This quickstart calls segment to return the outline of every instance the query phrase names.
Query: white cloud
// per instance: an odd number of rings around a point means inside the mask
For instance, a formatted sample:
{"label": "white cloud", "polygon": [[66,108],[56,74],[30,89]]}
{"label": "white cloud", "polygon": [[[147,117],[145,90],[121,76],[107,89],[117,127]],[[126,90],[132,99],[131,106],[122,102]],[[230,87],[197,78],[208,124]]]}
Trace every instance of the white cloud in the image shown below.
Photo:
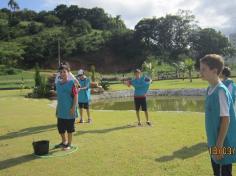
{"label": "white cloud", "polygon": [[44,0],[45,4],[45,7],[49,8],[49,7],[53,8],[59,4],[65,4],[69,5],[74,4],[84,8],[100,7],[104,8],[106,12],[114,16],[120,15],[126,24],[130,28],[134,28],[138,21],[143,18],[147,18],[155,16],[158,17],[164,16],[171,13],[171,14],[176,13],[180,9],[187,10],[191,10],[196,17],[199,22],[199,25],[203,27],[211,27],[219,29],[230,29],[234,27],[233,24],[236,23],[236,19],[233,17],[236,17],[235,11],[236,5],[236,0],[224,0],[223,2],[220,0],[126,0],[128,1],[120,0],[56,0]]}

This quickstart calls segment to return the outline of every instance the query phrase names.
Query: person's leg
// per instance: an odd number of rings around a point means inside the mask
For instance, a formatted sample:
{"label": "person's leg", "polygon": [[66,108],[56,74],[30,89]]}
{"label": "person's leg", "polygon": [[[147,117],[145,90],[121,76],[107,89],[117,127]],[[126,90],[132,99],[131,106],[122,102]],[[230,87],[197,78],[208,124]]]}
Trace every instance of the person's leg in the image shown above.
{"label": "person's leg", "polygon": [[90,112],[89,103],[85,103],[84,107],[86,110],[88,119],[88,123],[91,123],[92,120],[90,116]]}
{"label": "person's leg", "polygon": [[63,144],[67,144],[67,141],[65,133],[60,133],[62,141]]}
{"label": "person's leg", "polygon": [[72,139],[72,133],[75,132],[75,128],[74,125],[75,119],[70,119],[68,120],[67,121],[66,128],[68,141],[67,145],[64,147],[64,151],[65,150],[71,149]]}
{"label": "person's leg", "polygon": [[136,110],[136,114],[138,122],[138,125],[141,125],[140,116],[139,110]]}
{"label": "person's leg", "polygon": [[222,176],[232,176],[232,164],[227,164],[229,165],[222,165],[221,169],[222,173]]}
{"label": "person's leg", "polygon": [[147,123],[148,121],[149,123],[149,118],[148,111],[144,111]]}
{"label": "person's leg", "polygon": [[81,103],[79,103],[79,109],[80,115],[80,119],[79,123],[83,123],[83,104]]}
{"label": "person's leg", "polygon": [[214,176],[221,176],[220,171],[221,170],[220,165],[215,163],[211,157],[211,162]]}
{"label": "person's leg", "polygon": [[140,116],[139,110],[140,108],[140,103],[138,98],[134,98],[134,102],[135,106],[136,114],[138,122],[139,127],[141,125]]}
{"label": "person's leg", "polygon": [[65,133],[66,131],[66,127],[64,121],[64,119],[62,119],[58,118],[57,123],[57,125],[58,131],[61,137],[61,143],[55,146],[55,148],[63,147],[66,143],[67,145],[67,141]]}
{"label": "person's leg", "polygon": [[71,146],[72,142],[72,133],[67,133],[68,135],[68,146]]}
{"label": "person's leg", "polygon": [[141,98],[141,103],[142,111],[144,111],[146,119],[146,121],[147,125],[151,125],[151,122],[149,120],[149,115],[147,109],[147,105],[146,98],[142,99]]}

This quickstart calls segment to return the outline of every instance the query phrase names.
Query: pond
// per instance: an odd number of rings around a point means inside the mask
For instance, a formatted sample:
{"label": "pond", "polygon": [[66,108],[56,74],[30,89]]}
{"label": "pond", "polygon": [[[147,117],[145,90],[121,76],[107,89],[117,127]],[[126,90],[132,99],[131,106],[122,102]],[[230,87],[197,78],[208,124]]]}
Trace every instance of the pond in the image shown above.
{"label": "pond", "polygon": [[[204,97],[202,96],[157,96],[153,97],[149,97],[147,98],[148,110],[151,111],[183,111],[200,112],[204,112]],[[92,109],[99,110],[134,110],[134,103],[133,98],[124,98],[120,99],[114,99],[104,100],[97,102],[92,103]]]}

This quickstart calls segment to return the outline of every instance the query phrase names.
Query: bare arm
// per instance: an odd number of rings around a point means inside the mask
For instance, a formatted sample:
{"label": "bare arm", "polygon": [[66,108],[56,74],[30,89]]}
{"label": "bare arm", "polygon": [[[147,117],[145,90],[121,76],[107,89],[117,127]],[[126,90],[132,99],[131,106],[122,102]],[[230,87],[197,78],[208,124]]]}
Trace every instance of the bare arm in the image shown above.
{"label": "bare arm", "polygon": [[[216,147],[222,148],[224,143],[225,138],[227,133],[230,121],[229,117],[225,116],[222,116],[220,120],[220,128],[219,133],[217,138]],[[223,157],[223,155],[217,155],[216,158],[218,160],[222,159]]]}
{"label": "bare arm", "polygon": [[78,94],[76,89],[74,85],[72,92],[73,92],[73,104],[70,111],[72,116],[75,114],[76,107],[78,102]]}

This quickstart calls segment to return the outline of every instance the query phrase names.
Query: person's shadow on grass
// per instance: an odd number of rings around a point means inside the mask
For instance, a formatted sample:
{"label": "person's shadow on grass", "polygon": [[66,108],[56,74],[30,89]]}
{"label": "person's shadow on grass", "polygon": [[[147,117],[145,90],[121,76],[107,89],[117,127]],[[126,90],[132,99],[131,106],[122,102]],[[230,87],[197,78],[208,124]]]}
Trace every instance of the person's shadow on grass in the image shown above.
{"label": "person's shadow on grass", "polygon": [[36,134],[47,131],[56,130],[56,125],[54,124],[49,124],[51,125],[38,126],[26,128],[22,129],[18,131],[16,131],[10,132],[4,135],[0,136],[0,141],[3,140],[4,140],[20,137],[26,136],[34,134]]}
{"label": "person's shadow on grass", "polygon": [[116,127],[112,128],[102,129],[91,130],[81,131],[77,131],[75,134],[75,136],[79,135],[88,134],[86,133],[93,134],[99,134],[106,133],[114,131],[126,129],[136,127],[135,125],[125,125],[123,126]]}
{"label": "person's shadow on grass", "polygon": [[181,159],[185,159],[190,158],[194,156],[198,155],[208,150],[207,145],[208,144],[201,142],[203,143],[199,143],[194,145],[190,147],[184,147],[178,150],[174,151],[172,155],[163,156],[159,158],[155,159],[155,161],[160,162],[165,162],[170,161],[177,158]]}
{"label": "person's shadow on grass", "polygon": [[35,159],[37,159],[37,157],[35,157],[35,156],[31,154],[26,154],[28,155],[23,155],[15,158],[5,159],[7,160],[0,161],[0,170],[3,170],[17,165],[27,162],[31,161]]}

